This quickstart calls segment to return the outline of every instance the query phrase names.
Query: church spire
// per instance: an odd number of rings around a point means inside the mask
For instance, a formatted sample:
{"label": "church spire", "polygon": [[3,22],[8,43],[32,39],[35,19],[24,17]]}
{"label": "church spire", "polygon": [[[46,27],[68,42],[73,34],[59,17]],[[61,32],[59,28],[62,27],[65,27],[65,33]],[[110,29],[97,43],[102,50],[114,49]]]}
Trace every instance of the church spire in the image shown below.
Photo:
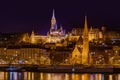
{"label": "church spire", "polygon": [[85,16],[84,30],[83,37],[83,45],[82,58],[82,64],[88,64],[89,58],[89,46],[88,33],[88,27],[87,20],[87,16]]}
{"label": "church spire", "polygon": [[53,8],[52,19],[55,19],[55,10]]}
{"label": "church spire", "polygon": [[90,30],[91,33],[93,30],[91,25]]}
{"label": "church spire", "polygon": [[34,31],[33,29],[31,35],[34,35]]}
{"label": "church spire", "polygon": [[85,20],[84,27],[84,35],[83,33],[84,37],[87,36],[88,36],[88,27],[87,20],[87,16],[85,16]]}
{"label": "church spire", "polygon": [[51,21],[51,25],[50,32],[55,31],[53,30],[57,30],[57,26],[55,16],[55,10],[53,9],[52,17]]}

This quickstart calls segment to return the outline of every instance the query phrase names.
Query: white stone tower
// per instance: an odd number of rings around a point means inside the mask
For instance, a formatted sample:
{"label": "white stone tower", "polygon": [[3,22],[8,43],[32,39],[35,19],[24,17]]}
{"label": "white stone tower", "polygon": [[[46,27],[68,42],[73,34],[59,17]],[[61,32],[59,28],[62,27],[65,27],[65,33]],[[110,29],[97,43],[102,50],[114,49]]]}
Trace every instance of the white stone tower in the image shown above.
{"label": "white stone tower", "polygon": [[51,32],[52,34],[52,32],[57,30],[57,27],[55,15],[55,10],[53,9],[52,17],[51,22],[50,34]]}

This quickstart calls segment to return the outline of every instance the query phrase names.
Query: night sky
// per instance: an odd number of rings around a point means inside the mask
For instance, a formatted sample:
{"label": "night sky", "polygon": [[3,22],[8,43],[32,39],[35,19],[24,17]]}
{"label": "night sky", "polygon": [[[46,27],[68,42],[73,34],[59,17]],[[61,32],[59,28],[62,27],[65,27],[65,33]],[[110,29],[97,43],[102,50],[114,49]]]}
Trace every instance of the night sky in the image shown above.
{"label": "night sky", "polygon": [[84,23],[84,17],[86,13],[88,20],[89,27],[90,26],[96,27],[100,27],[103,25],[110,29],[116,28],[114,29],[120,30],[120,1],[110,0],[70,0],[36,0],[38,1],[32,0],[34,1],[28,0],[11,0],[5,1],[7,0],[3,0],[1,1],[0,2],[0,32],[30,32],[34,29],[36,33],[41,34],[47,34],[47,32],[50,28],[50,24],[52,15],[52,10],[55,9],[55,14],[58,26],[61,25],[64,27],[62,28],[68,31],[72,29],[74,27],[83,27]]}

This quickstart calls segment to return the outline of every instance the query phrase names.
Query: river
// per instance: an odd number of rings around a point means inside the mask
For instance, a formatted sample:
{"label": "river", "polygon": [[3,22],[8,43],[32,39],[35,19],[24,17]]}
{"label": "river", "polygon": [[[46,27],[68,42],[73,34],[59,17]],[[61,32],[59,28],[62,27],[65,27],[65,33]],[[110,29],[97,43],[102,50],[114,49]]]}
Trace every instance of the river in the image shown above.
{"label": "river", "polygon": [[120,74],[105,74],[97,73],[99,74],[93,73],[94,74],[84,73],[79,73],[81,74],[77,73],[47,73],[33,72],[0,72],[0,80],[120,80]]}

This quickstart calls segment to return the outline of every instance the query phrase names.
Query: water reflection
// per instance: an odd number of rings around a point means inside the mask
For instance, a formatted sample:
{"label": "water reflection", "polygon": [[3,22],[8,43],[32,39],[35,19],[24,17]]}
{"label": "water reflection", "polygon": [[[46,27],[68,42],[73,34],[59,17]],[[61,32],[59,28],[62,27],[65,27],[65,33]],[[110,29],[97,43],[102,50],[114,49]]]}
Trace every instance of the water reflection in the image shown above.
{"label": "water reflection", "polygon": [[0,72],[0,80],[120,80],[120,74],[82,74],[68,73],[46,73],[32,72]]}

